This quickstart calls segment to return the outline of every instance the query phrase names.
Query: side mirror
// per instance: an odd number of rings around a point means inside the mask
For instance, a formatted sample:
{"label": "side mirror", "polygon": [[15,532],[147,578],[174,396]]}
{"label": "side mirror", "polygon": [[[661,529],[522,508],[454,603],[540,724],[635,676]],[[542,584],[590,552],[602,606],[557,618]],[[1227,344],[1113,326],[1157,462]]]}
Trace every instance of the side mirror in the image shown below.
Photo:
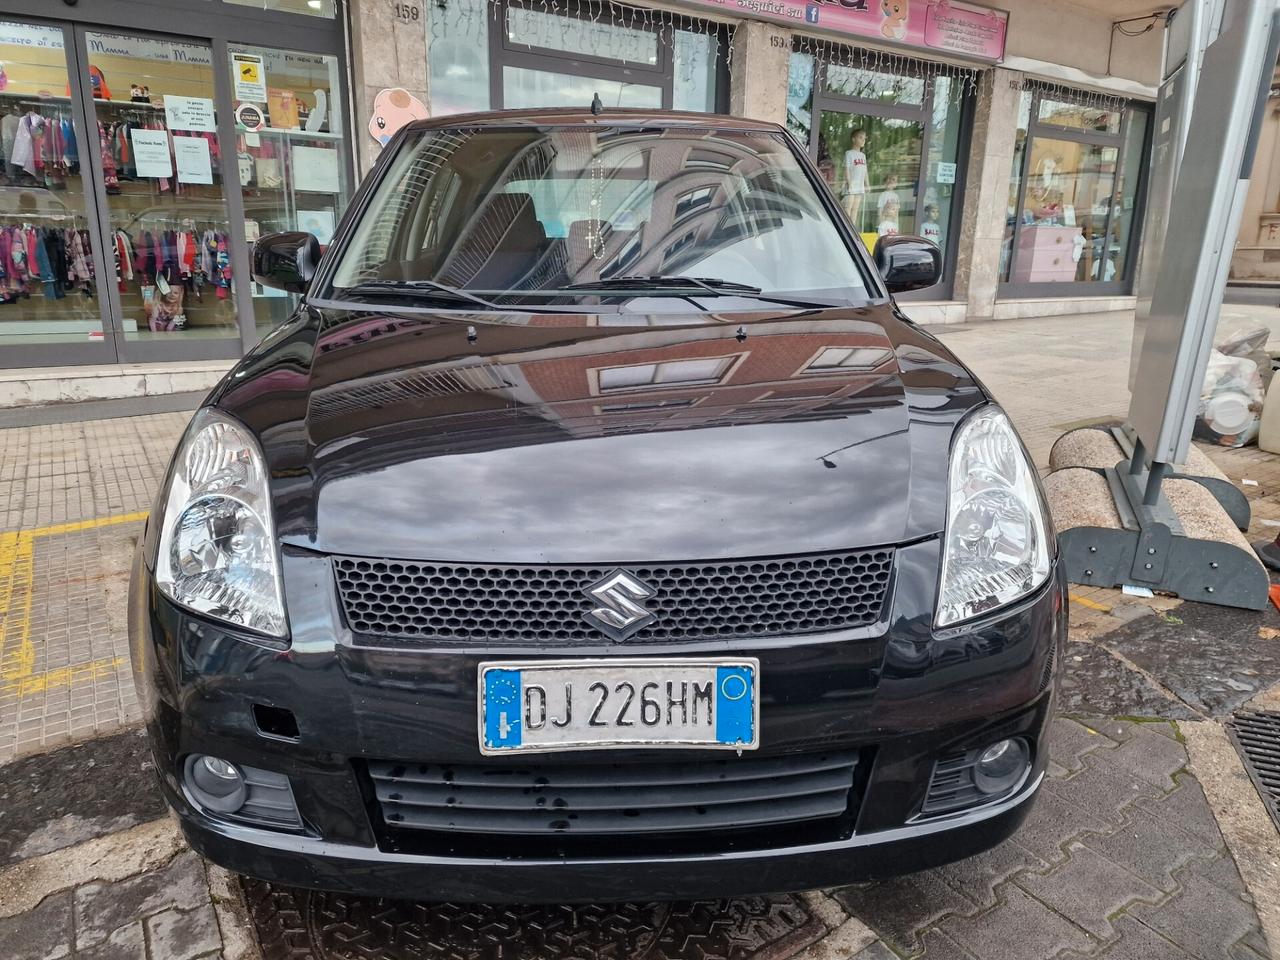
{"label": "side mirror", "polygon": [[894,294],[929,287],[939,282],[942,275],[942,252],[936,244],[919,236],[893,235],[878,238],[873,254],[874,261],[890,293]]}
{"label": "side mirror", "polygon": [[318,239],[309,232],[283,232],[264,236],[254,243],[252,254],[252,269],[253,279],[264,286],[280,289],[294,293],[305,293],[315,274],[321,255]]}

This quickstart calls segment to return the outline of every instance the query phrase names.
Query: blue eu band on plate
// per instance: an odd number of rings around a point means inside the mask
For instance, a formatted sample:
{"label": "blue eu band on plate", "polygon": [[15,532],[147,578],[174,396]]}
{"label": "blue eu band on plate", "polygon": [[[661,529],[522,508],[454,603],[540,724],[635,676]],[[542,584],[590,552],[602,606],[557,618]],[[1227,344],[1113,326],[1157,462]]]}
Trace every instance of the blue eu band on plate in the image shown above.
{"label": "blue eu band on plate", "polygon": [[693,747],[744,750],[758,747],[758,661],[752,658],[676,660],[612,659],[545,662],[482,663],[479,668],[479,735],[481,752],[489,755],[593,749]]}

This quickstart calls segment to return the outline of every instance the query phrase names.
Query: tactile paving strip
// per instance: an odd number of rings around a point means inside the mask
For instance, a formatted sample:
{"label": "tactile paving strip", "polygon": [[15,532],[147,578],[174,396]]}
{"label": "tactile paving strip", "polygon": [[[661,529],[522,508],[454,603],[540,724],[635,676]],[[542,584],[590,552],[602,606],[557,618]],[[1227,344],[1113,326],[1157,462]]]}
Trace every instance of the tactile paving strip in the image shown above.
{"label": "tactile paving strip", "polygon": [[1237,713],[1226,724],[1228,732],[1265,806],[1276,825],[1280,830],[1280,712],[1242,712]]}
{"label": "tactile paving strip", "polygon": [[797,896],[785,895],[690,902],[531,906],[419,903],[298,890],[247,879],[242,884],[265,960],[505,960],[784,960],[818,940],[827,930]]}

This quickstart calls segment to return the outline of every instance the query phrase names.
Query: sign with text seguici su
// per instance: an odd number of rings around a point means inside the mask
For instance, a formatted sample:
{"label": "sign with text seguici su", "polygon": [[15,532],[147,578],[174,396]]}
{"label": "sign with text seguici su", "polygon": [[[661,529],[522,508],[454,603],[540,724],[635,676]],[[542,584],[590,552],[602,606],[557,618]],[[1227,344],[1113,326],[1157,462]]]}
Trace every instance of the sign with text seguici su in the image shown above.
{"label": "sign with text seguici su", "polygon": [[969,58],[998,62],[1004,57],[1008,12],[956,0],[688,0],[695,5],[720,9],[736,16],[747,16],[780,22],[793,27],[807,26],[844,34],[955,54]]}

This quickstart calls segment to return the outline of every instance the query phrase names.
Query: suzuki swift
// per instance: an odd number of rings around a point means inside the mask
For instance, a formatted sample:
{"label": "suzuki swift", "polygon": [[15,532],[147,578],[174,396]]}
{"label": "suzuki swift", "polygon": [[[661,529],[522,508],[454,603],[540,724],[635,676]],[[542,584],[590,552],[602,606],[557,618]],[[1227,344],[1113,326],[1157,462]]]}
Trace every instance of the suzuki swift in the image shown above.
{"label": "suzuki swift", "polygon": [[300,295],[296,311],[226,375],[191,421],[163,481],[136,558],[130,603],[133,659],[163,792],[194,849],[232,870],[287,884],[424,900],[547,902],[723,896],[829,886],[912,871],[978,853],[1011,835],[1026,816],[1044,775],[1056,663],[1065,635],[1064,583],[1037,475],[1009,419],[969,370],[896,307],[891,294],[936,283],[942,254],[918,237],[883,237],[870,257],[801,147],[775,124],[690,114],[563,110],[466,116],[412,123],[389,144],[324,254],[310,234],[264,236],[253,251],[256,281]]}

